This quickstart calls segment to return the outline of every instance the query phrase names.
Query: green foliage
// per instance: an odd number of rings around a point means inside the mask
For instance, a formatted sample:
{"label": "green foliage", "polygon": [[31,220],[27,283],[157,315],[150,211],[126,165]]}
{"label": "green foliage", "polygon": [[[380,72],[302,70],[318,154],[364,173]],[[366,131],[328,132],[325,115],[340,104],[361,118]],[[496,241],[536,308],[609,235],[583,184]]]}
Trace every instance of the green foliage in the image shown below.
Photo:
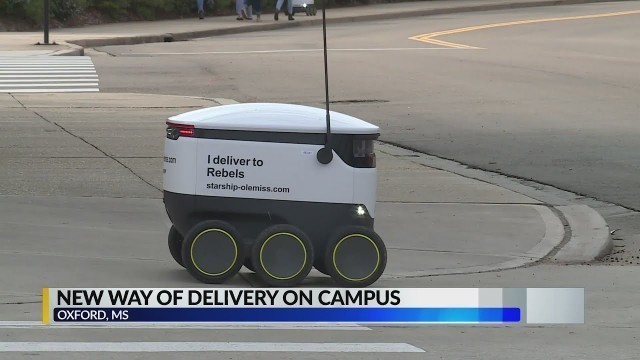
{"label": "green foliage", "polygon": [[128,14],[129,0],[88,0],[88,8],[94,9],[115,20],[123,19]]}
{"label": "green foliage", "polygon": [[136,19],[153,20],[160,17],[180,16],[188,14],[193,12],[195,8],[195,0],[191,1],[187,0],[87,0],[88,4],[88,8],[97,10],[102,13],[115,20]]}
{"label": "green foliage", "polygon": [[26,3],[24,7],[24,18],[33,22],[39,25],[43,23],[44,19],[44,0],[25,0]]}
{"label": "green foliage", "polygon": [[[214,7],[220,9],[235,9],[235,0],[216,0],[214,3]],[[263,2],[263,7],[264,5],[264,0]]]}
{"label": "green foliage", "polygon": [[[196,0],[50,0],[51,18],[63,24],[68,22],[89,12],[98,14],[116,21],[139,19],[152,20],[162,18],[180,17],[194,14],[196,9]],[[25,20],[37,25],[41,25],[43,20],[44,0],[0,0],[0,16],[7,16]],[[229,14],[235,12],[235,0],[206,0],[207,13]],[[357,3],[364,4],[374,2],[370,0],[327,0],[328,6],[352,5]],[[262,0],[262,6],[266,13],[274,9],[276,0]],[[316,6],[320,8],[323,0],[316,0]],[[378,0],[375,2],[393,2],[397,0]]]}
{"label": "green foliage", "polygon": [[58,20],[62,22],[68,21],[70,19],[81,14],[85,10],[86,4],[86,0],[51,0],[51,12],[53,17]]}
{"label": "green foliage", "polygon": [[23,15],[24,13],[24,8],[28,0],[4,0],[0,2],[0,15],[6,16],[10,16]]}

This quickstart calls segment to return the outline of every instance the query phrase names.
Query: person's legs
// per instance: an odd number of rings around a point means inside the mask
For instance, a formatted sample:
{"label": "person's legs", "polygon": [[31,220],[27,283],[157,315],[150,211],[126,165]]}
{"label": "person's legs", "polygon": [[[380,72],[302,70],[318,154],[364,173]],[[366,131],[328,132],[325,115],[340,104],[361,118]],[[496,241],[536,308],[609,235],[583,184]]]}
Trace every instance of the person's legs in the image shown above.
{"label": "person's legs", "polygon": [[204,17],[204,0],[197,0],[198,14],[200,19],[203,19]]}
{"label": "person's legs", "polygon": [[276,8],[274,14],[274,20],[278,21],[279,13],[285,0],[277,0],[276,4]]}
{"label": "person's legs", "polygon": [[250,0],[246,0],[245,3],[248,4],[248,8],[247,12],[249,19],[252,19],[253,15],[253,4],[251,4]]}
{"label": "person's legs", "polygon": [[244,0],[235,0],[237,17],[237,20],[243,20],[243,16],[242,11],[244,7]]}
{"label": "person's legs", "polygon": [[256,14],[260,14],[262,11],[262,5],[260,0],[251,0],[251,6],[253,6],[253,11],[257,12],[256,13]]}
{"label": "person's legs", "polygon": [[243,4],[242,15],[245,18],[243,19],[251,20],[252,18],[252,9],[251,0],[244,0]]}
{"label": "person's legs", "polygon": [[261,0],[252,0],[252,4],[257,16],[257,21],[260,21],[261,11]]}
{"label": "person's legs", "polygon": [[293,0],[287,0],[288,4],[288,12],[289,14],[288,19],[290,20],[294,20],[293,15]]}

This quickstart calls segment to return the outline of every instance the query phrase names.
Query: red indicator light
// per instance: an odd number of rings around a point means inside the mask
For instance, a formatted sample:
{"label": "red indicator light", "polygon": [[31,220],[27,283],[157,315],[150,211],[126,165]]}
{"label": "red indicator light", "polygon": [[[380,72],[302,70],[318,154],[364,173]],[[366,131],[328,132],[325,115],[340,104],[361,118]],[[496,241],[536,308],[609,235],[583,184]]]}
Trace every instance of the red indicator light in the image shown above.
{"label": "red indicator light", "polygon": [[195,137],[195,130],[194,125],[179,124],[167,122],[167,127],[166,131],[168,139],[176,140],[180,137]]}
{"label": "red indicator light", "polygon": [[191,137],[194,135],[194,129],[192,128],[180,128],[178,129],[180,136]]}

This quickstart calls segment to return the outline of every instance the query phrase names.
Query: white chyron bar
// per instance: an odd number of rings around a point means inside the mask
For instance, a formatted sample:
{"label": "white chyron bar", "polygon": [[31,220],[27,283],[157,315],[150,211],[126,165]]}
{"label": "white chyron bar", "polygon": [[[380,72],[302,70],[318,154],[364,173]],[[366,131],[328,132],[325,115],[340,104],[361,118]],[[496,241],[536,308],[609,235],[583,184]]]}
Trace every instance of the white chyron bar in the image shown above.
{"label": "white chyron bar", "polygon": [[584,288],[491,288],[487,289],[469,288],[371,288],[367,289],[323,288],[300,289],[296,288],[203,288],[43,288],[42,318],[43,324],[97,323],[277,323],[412,324],[584,324]]}

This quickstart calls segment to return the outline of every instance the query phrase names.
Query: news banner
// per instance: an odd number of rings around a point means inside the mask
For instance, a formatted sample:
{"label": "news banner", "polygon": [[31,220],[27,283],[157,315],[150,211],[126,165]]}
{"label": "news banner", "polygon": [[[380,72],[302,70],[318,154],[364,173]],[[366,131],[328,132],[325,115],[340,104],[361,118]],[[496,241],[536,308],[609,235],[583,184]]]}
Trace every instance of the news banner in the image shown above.
{"label": "news banner", "polygon": [[584,288],[378,288],[358,289],[332,288],[80,288],[44,288],[42,296],[42,323],[50,325],[76,323],[297,323],[370,324],[575,324],[584,323]]}

